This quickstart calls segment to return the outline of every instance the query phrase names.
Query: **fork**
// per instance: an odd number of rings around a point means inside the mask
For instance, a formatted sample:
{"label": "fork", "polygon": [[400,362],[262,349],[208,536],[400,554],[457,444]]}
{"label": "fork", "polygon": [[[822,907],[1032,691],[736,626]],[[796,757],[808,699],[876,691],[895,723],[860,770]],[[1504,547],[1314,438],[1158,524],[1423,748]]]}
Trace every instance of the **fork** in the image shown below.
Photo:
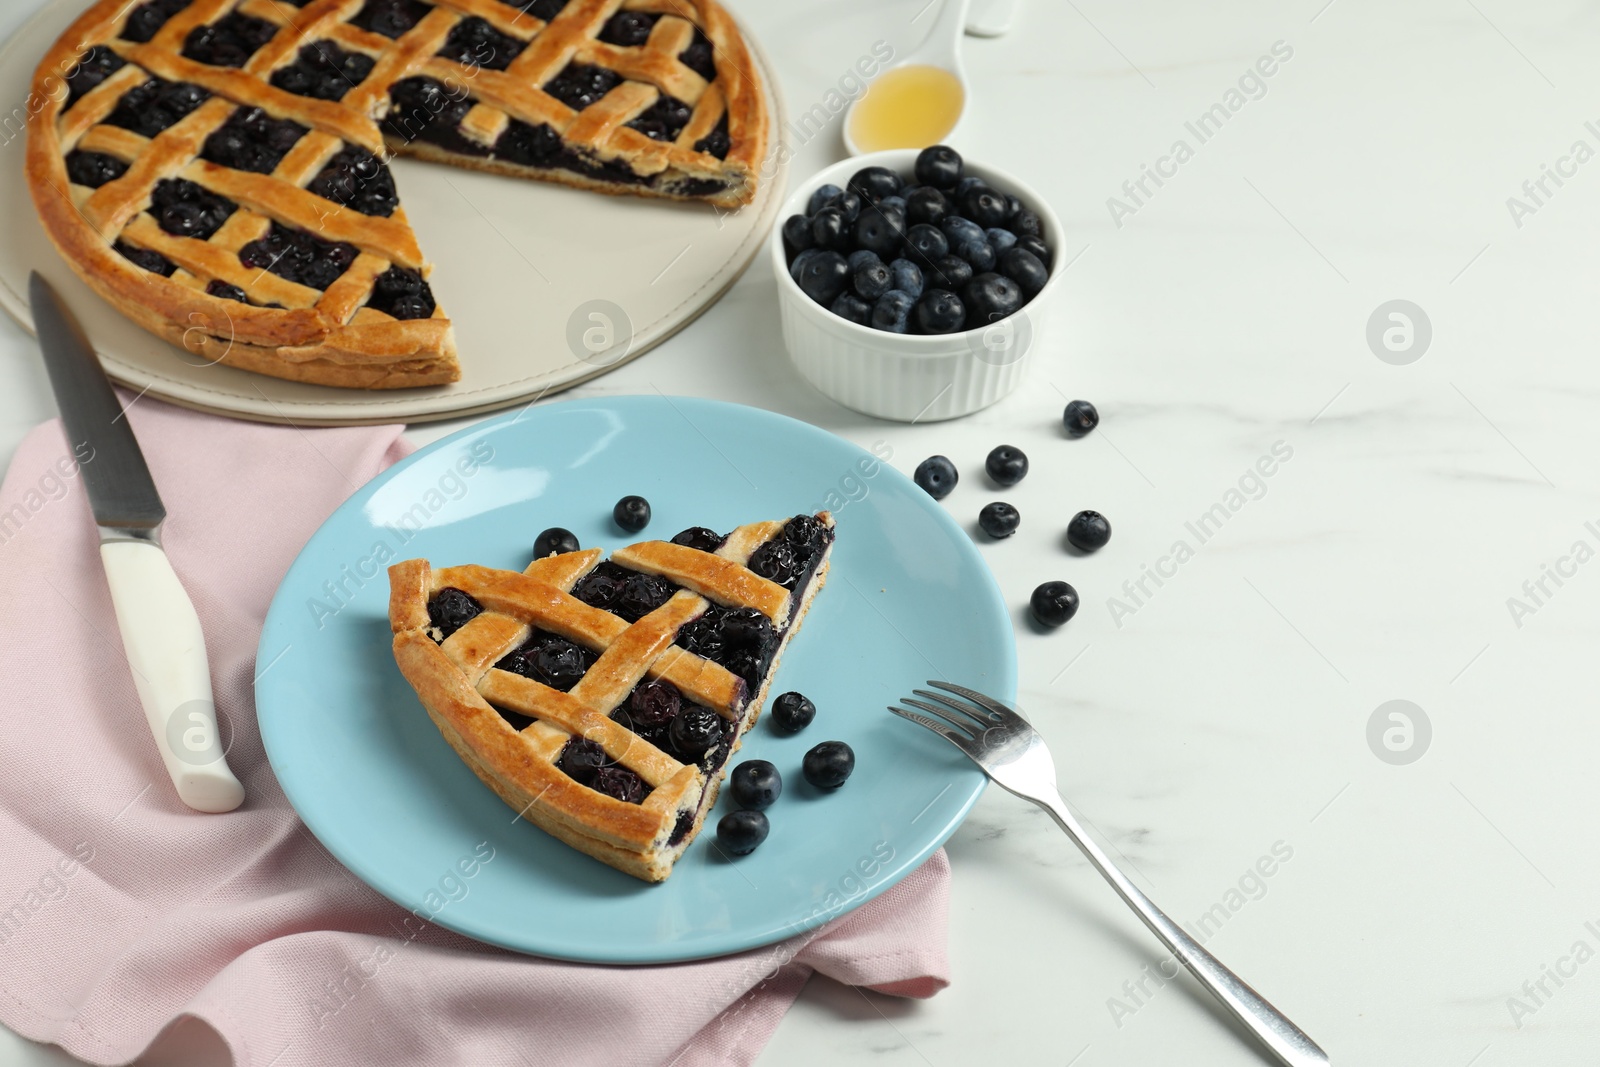
{"label": "fork", "polygon": [[1326,1067],[1330,1060],[1315,1042],[1162,912],[1110,859],[1084,831],[1057,791],[1055,765],[1042,738],[1018,712],[973,690],[940,681],[927,682],[944,694],[918,689],[900,702],[919,711],[892,706],[890,712],[927,728],[954,744],[1000,786],[1046,810],[1163,944],[1278,1060],[1290,1067]]}

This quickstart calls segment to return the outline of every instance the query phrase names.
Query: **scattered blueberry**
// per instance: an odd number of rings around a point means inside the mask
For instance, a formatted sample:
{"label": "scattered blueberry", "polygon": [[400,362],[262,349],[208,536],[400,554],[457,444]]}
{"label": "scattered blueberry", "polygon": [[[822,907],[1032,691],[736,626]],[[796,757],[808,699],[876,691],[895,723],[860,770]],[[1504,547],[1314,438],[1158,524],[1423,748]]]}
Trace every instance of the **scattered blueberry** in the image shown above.
{"label": "scattered blueberry", "polygon": [[1033,592],[1030,599],[1030,609],[1035,620],[1043,626],[1060,627],[1074,616],[1079,606],[1079,597],[1073,586],[1063,581],[1049,581],[1038,586]]}
{"label": "scattered blueberry", "polygon": [[959,480],[959,476],[956,466],[944,455],[935,455],[924,460],[914,471],[914,482],[935,499],[943,499],[954,489]]}
{"label": "scattered blueberry", "polygon": [[1085,510],[1077,513],[1069,523],[1067,529],[1067,539],[1072,546],[1084,552],[1092,552],[1104,546],[1111,538],[1111,528],[1107,519],[1097,511]]}
{"label": "scattered blueberry", "polygon": [[540,533],[534,542],[533,553],[535,559],[542,559],[554,554],[561,554],[578,551],[581,545],[576,536],[570,531],[564,528],[555,527],[547,529]]}
{"label": "scattered blueberry", "polygon": [[882,295],[873,306],[868,323],[872,328],[894,333],[905,333],[909,331],[910,316],[915,304],[916,299],[911,293],[897,289],[891,289]]}
{"label": "scattered blueberry", "polygon": [[744,810],[761,811],[773,806],[781,794],[783,786],[781,775],[772,763],[764,760],[749,760],[738,765],[731,773],[729,782],[732,795],[736,803]]}
{"label": "scattered blueberry", "polygon": [[954,293],[941,289],[929,289],[915,305],[914,318],[920,332],[928,334],[939,334],[955,332],[961,329],[965,318],[965,309],[960,299]]}
{"label": "scattered blueberry", "polygon": [[809,200],[806,214],[813,217],[824,207],[835,201],[844,192],[839,186],[829,183],[816,189]]}
{"label": "scattered blueberry", "polygon": [[850,291],[843,291],[829,306],[829,310],[834,314],[848,321],[865,326],[869,324],[873,306]]}
{"label": "scattered blueberry", "polygon": [[798,692],[786,692],[775,699],[772,708],[772,717],[776,727],[787,732],[798,732],[810,724],[815,718],[816,709],[812,701]]}
{"label": "scattered blueberry", "polygon": [[1066,405],[1063,414],[1063,422],[1068,436],[1076,438],[1086,435],[1097,427],[1099,420],[1098,411],[1093,403],[1083,400],[1073,400]]}
{"label": "scattered blueberry", "polygon": [[849,745],[841,741],[825,741],[808,751],[802,760],[802,774],[809,783],[821,789],[836,789],[849,778],[855,767],[855,756]]}
{"label": "scattered blueberry", "polygon": [[770,822],[761,811],[737,810],[724,815],[719,821],[717,827],[717,839],[730,854],[741,856],[753,852],[767,837],[770,831]]}
{"label": "scattered blueberry", "polygon": [[954,188],[962,176],[963,162],[961,156],[953,149],[944,145],[933,145],[921,151],[916,159],[914,166],[915,177],[921,184],[942,190]]}
{"label": "scattered blueberry", "polygon": [[647,500],[641,496],[631,495],[620,498],[613,510],[613,520],[623,530],[630,533],[639,532],[647,526],[651,517],[651,509]]}
{"label": "scattered blueberry", "polygon": [[900,177],[892,170],[879,166],[865,167],[853,175],[847,184],[849,190],[858,194],[868,203],[877,203],[886,197],[895,196],[901,185]]}
{"label": "scattered blueberry", "polygon": [[1007,487],[1015,485],[1028,473],[1029,465],[1026,455],[1018,448],[1008,445],[1000,445],[993,449],[986,458],[985,467],[989,476],[998,486]]}
{"label": "scattered blueberry", "polygon": [[1020,524],[1020,515],[1015,507],[1006,502],[994,502],[985,506],[980,512],[978,521],[981,528],[990,537],[999,539],[1011,536]]}

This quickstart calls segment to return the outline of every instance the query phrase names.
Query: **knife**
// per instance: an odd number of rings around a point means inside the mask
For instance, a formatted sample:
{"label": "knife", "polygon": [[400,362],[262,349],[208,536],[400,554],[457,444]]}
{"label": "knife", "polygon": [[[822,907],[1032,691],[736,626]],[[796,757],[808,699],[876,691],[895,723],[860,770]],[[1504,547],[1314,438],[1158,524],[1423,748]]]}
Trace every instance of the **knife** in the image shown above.
{"label": "knife", "polygon": [[244,789],[227,765],[218,732],[208,662],[199,617],[160,544],[160,531],[166,512],[126,416],[85,333],[53,288],[36,271],[30,275],[30,303],[36,331],[69,442],[78,450],[87,444],[90,458],[79,470],[100,532],[101,556],[126,655],[152,735],[180,799],[194,810],[217,813],[235,810],[244,800]]}

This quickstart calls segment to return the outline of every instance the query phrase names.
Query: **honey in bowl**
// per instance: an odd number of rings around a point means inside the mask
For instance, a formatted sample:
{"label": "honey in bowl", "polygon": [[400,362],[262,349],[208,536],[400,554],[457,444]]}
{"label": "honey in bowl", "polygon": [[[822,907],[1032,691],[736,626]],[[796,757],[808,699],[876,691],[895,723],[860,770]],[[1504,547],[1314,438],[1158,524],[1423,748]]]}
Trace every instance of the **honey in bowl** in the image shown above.
{"label": "honey in bowl", "polygon": [[854,108],[850,117],[850,136],[859,150],[866,153],[895,148],[922,148],[939,142],[953,129],[963,110],[964,90],[961,81],[951,72],[933,65],[914,64],[890,69],[874,81]]}

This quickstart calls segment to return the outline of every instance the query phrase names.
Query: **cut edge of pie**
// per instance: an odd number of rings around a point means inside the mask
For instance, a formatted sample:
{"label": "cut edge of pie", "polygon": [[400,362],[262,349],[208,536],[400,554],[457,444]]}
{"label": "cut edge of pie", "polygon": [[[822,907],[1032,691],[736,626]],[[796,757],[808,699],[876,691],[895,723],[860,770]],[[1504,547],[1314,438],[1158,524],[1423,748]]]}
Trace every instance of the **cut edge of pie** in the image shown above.
{"label": "cut edge of pie", "polygon": [[[827,578],[835,536],[833,518],[827,512],[741,526],[711,551],[672,542],[641,542],[615,551],[608,562],[628,573],[667,580],[666,599],[631,623],[622,615],[577,598],[603,561],[600,548],[535,559],[522,573],[471,565],[438,569],[422,558],[390,566],[390,618],[396,662],[441,734],[467,766],[520,816],[575,849],[646,882],[662,882],[700,831],[746,733],[758,720],[783,654]],[[710,708],[722,719],[722,738],[695,761],[672,750],[667,723],[645,724],[654,737],[634,732],[627,711],[636,688],[665,681],[686,707]],[[703,657],[677,644],[681,629],[704,618],[716,628],[737,609],[756,610],[771,623],[770,650],[757,655],[755,685],[713,658]],[[498,667],[539,640],[582,646],[593,658],[575,683],[558,689],[529,674]],[[605,768],[621,768],[623,791],[642,790],[634,801],[601,791],[563,769],[570,746],[592,742],[604,750]],[[758,550],[800,543],[809,554],[780,585],[748,566]],[[475,612],[446,632],[431,607],[446,589],[467,595]],[[793,542],[787,532],[792,523],[804,520]],[[515,726],[506,711],[530,722]],[[713,624],[707,611],[723,611]],[[601,571],[607,582],[623,581]]]}
{"label": "cut edge of pie", "polygon": [[[452,325],[426,285],[431,272],[399,203],[388,216],[364,214],[305,188],[345,149],[360,149],[382,160],[395,153],[594,190],[738,206],[753,199],[771,125],[761,82],[742,32],[714,0],[627,0],[626,10],[670,25],[653,37],[710,41],[710,82],[652,41],[626,49],[598,39],[601,22],[624,10],[620,0],[567,0],[547,22],[527,14],[540,0],[518,5],[472,0],[413,6],[424,15],[393,38],[352,23],[367,9],[360,0],[202,0],[98,1],[56,40],[35,70],[29,104],[26,177],[46,234],[77,276],[137,325],[202,359],[289,380],[339,387],[385,389],[447,384],[461,377]],[[469,151],[453,152],[419,134],[398,138],[391,91],[401,80],[454,78],[474,93],[453,128]],[[246,108],[307,131],[264,172],[223,166],[199,158],[207,137]],[[346,263],[325,287],[243,264],[239,251],[279,232],[343,246]],[[222,225],[199,237],[173,234],[144,214],[158,181],[177,179],[231,202]],[[272,75],[303,62],[310,43],[365,57],[369,69],[339,101],[288,92]],[[149,135],[105,123],[125,96],[154,78],[160,90],[192,84],[205,92],[200,102]],[[514,71],[492,69],[435,53],[448,33],[469,19],[520,35]],[[271,26],[270,34],[236,68],[188,57],[186,40],[229,18]],[[609,88],[577,112],[542,90],[557,73],[598,57],[624,68]],[[563,160],[586,172],[490,157],[513,121],[558,138]],[[670,97],[665,89],[637,77],[697,95],[688,122],[664,142],[627,125]],[[427,298],[408,318],[369,306],[377,283],[392,267]],[[69,178],[68,156],[77,149],[112,159],[114,175],[91,187]],[[129,20],[156,5],[163,19],[147,40],[122,39]],[[128,247],[157,267],[140,265],[120,250]],[[714,134],[718,147],[702,149],[701,139]]]}

